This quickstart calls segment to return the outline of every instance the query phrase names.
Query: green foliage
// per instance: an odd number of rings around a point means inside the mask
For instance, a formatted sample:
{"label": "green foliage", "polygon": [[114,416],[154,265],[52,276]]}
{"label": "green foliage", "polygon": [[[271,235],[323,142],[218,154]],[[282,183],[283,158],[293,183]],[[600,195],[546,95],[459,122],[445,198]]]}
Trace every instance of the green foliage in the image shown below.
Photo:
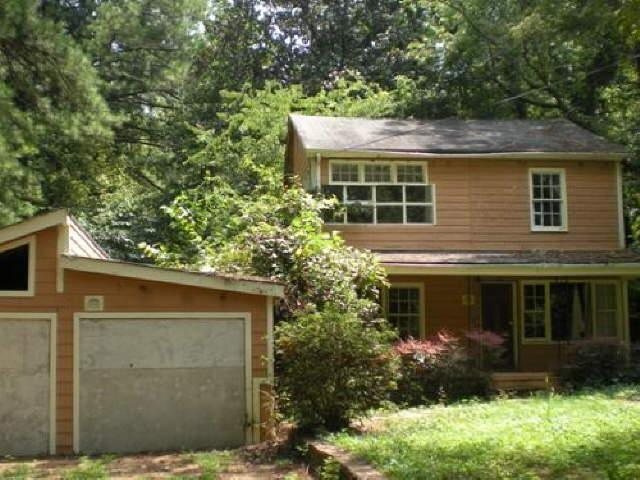
{"label": "green foliage", "polygon": [[205,480],[216,480],[219,476],[234,459],[232,452],[220,451],[213,451],[211,452],[206,452],[194,453],[192,456],[192,461],[200,467],[201,472],[198,478]]}
{"label": "green foliage", "polygon": [[2,471],[0,471],[0,480],[25,480],[33,478],[33,469],[28,465],[19,465],[17,467]]}
{"label": "green foliage", "polygon": [[320,313],[300,314],[295,320],[280,323],[276,329],[276,352],[280,367],[277,388],[284,411],[297,421],[303,429],[325,428],[332,431],[347,426],[350,420],[364,414],[370,409],[380,406],[395,386],[397,364],[389,343],[393,335],[384,322],[368,325],[352,314],[345,314],[330,310]]}
{"label": "green foliage", "polygon": [[373,433],[360,436],[344,433],[334,437],[333,442],[376,465],[392,479],[462,479],[563,478],[599,478],[636,479],[640,474],[640,401],[640,388],[636,386],[570,396],[542,395],[526,399],[498,400],[487,403],[478,403],[410,410],[386,417]]}
{"label": "green foliage", "polygon": [[575,346],[567,364],[560,371],[562,383],[571,388],[598,387],[626,382],[630,380],[638,380],[638,378],[632,378],[640,369],[636,352],[637,346],[632,346],[632,355],[630,355],[626,345],[613,341],[603,341],[593,340]]}
{"label": "green foliage", "polygon": [[334,204],[305,192],[298,186],[285,187],[283,179],[286,120],[289,111],[336,111],[342,114],[359,114],[363,111],[384,113],[386,95],[355,80],[337,82],[336,88],[310,98],[304,97],[300,88],[284,88],[271,85],[266,89],[254,93],[226,92],[225,111],[218,116],[223,125],[215,134],[204,134],[205,147],[188,162],[200,174],[192,179],[194,187],[181,193],[165,210],[169,219],[168,227],[164,231],[165,241],[156,245],[144,244],[145,254],[161,264],[175,266],[191,265],[207,270],[258,275],[279,279],[287,285],[286,297],[288,310],[322,309],[329,302],[342,311],[355,311],[364,319],[376,317],[378,292],[385,282],[384,272],[372,255],[346,246],[338,236],[323,231],[322,212]]}
{"label": "green foliage", "polygon": [[340,480],[341,476],[340,474],[341,470],[341,466],[339,462],[334,459],[328,456],[324,461],[319,471],[319,480]]}
{"label": "green foliage", "polygon": [[39,15],[37,0],[8,0],[0,4],[0,172],[0,225],[12,222],[39,210],[62,205],[77,207],[86,206],[102,185],[102,175],[107,161],[105,153],[112,139],[111,127],[116,123],[98,89],[98,79],[89,61],[78,46],[66,36],[61,26]]}
{"label": "green foliage", "polygon": [[80,463],[78,466],[66,471],[62,476],[62,480],[100,480],[109,478],[108,465],[113,459],[113,457],[107,456],[98,459],[91,459],[87,457],[82,457]]}

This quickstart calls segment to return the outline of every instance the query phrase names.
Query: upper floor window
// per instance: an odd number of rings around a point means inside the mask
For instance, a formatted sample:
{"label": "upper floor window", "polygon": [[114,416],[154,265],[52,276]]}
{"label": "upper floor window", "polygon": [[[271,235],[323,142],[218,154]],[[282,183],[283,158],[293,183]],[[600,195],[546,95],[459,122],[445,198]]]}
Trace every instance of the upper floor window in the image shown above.
{"label": "upper floor window", "polygon": [[20,241],[0,248],[0,296],[24,296],[32,294],[34,278],[33,239],[25,241]]}
{"label": "upper floor window", "polygon": [[530,176],[531,208],[531,228],[535,231],[565,231],[567,228],[567,222],[566,187],[564,170],[560,169],[530,169]]}
{"label": "upper floor window", "polygon": [[434,186],[427,183],[426,164],[422,162],[405,163],[401,162],[343,161],[331,161],[330,166],[330,184],[323,186],[323,192],[327,195],[333,195],[339,200],[343,208],[331,213],[327,221],[331,223],[366,224],[434,224]]}

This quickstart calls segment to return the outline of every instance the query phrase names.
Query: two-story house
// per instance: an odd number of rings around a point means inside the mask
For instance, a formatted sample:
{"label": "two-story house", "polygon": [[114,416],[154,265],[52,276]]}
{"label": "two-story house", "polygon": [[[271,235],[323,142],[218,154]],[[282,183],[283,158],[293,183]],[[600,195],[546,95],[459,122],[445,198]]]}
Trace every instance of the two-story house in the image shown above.
{"label": "two-story house", "polygon": [[383,301],[387,316],[404,336],[423,337],[444,329],[460,334],[478,329],[494,331],[507,338],[503,368],[525,372],[556,371],[576,344],[591,339],[611,339],[627,343],[639,330],[629,322],[628,282],[640,274],[640,255],[625,248],[621,166],[626,152],[621,148],[565,120],[464,121],[460,120],[414,121],[383,119],[342,118],[290,115],[285,173],[298,179],[306,189],[336,196],[342,206],[328,218],[326,228],[340,233],[348,244],[375,251],[389,274],[390,286]]}

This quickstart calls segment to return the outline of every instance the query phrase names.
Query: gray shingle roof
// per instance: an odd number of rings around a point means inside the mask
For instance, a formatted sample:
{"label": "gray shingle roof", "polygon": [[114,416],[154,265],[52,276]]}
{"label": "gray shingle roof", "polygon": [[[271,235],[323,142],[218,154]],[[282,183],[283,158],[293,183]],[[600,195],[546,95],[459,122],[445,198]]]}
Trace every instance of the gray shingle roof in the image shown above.
{"label": "gray shingle roof", "polygon": [[365,151],[449,154],[530,153],[625,153],[624,147],[610,142],[566,120],[466,120],[450,119],[426,121],[387,119],[375,119],[290,115],[291,122],[300,137],[305,149],[317,151]]}
{"label": "gray shingle roof", "polygon": [[375,252],[382,264],[405,265],[524,265],[528,264],[551,265],[557,264],[572,265],[640,264],[640,253],[630,249],[625,250],[597,251],[570,251],[548,250],[513,251],[460,251],[452,252],[430,251],[381,251]]}

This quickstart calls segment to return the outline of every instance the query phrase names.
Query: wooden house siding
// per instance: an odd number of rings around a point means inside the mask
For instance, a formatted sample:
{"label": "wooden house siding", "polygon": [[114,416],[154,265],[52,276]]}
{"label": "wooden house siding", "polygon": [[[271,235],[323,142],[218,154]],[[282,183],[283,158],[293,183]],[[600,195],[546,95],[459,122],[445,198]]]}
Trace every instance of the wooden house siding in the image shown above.
{"label": "wooden house siding", "polygon": [[57,313],[58,328],[57,332],[56,407],[56,418],[57,452],[61,454],[72,453],[73,443],[73,318],[75,313],[84,312],[84,295],[100,295],[104,297],[104,312],[247,312],[251,314],[252,336],[252,372],[254,378],[268,377],[266,361],[267,353],[267,305],[265,296],[223,291],[90,273],[71,271],[64,271],[64,293],[56,293],[56,280],[58,229],[63,227],[53,227],[36,233],[36,264],[35,297],[0,297],[0,312]]}
{"label": "wooden house siding", "polygon": [[[601,250],[620,248],[616,161],[564,161],[436,159],[428,161],[428,181],[436,187],[435,225],[353,225],[331,224],[326,229],[340,231],[347,243],[357,247],[378,250],[508,250],[533,249]],[[566,173],[568,216],[568,228],[566,232],[531,232],[530,216],[529,168],[564,168]],[[329,159],[323,159],[321,179],[323,184],[328,183]],[[302,162],[298,161],[294,165],[299,169]]]}

